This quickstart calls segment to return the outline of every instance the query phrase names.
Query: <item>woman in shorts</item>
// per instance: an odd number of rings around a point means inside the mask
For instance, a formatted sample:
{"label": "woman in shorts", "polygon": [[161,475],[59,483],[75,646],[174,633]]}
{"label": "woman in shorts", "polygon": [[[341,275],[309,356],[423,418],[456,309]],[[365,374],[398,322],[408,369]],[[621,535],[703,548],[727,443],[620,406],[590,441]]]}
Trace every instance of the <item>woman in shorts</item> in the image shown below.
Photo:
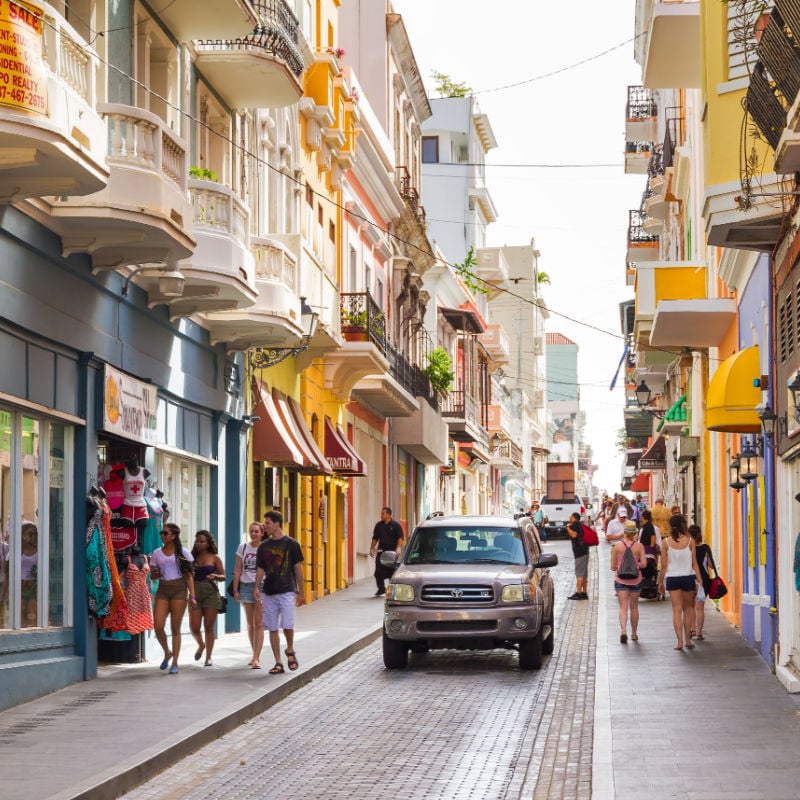
{"label": "woman in shorts", "polygon": [[[187,597],[193,607],[196,603],[193,578],[192,555],[181,543],[179,527],[172,523],[165,523],[160,534],[163,545],[150,555],[151,579],[159,580],[154,606],[154,630],[156,637],[164,652],[164,657],[160,665],[161,670],[169,669],[170,674],[178,674],[178,661],[181,644],[181,626],[187,603]],[[169,647],[165,630],[167,616],[169,615],[172,639],[172,651]]]}
{"label": "woman in shorts", "polygon": [[662,540],[661,566],[659,592],[663,594],[665,588],[669,592],[673,613],[673,625],[677,638],[676,650],[681,650],[686,646],[689,650],[695,646],[690,638],[694,621],[694,605],[697,585],[702,583],[696,559],[695,542],[689,534],[686,518],[681,514],[675,514],[669,519],[670,535]]}
{"label": "woman in shorts", "polygon": [[[202,658],[204,650],[206,655],[205,666],[212,666],[212,654],[215,641],[215,623],[222,606],[222,599],[217,583],[225,580],[225,572],[223,564],[219,556],[216,542],[212,534],[205,529],[197,532],[192,553],[194,560],[194,581],[197,604],[190,610],[189,617],[190,630],[198,646],[194,656],[196,662]],[[204,641],[201,631],[201,622],[206,636]]]}
{"label": "woman in shorts", "polygon": [[255,593],[256,555],[259,547],[265,536],[262,525],[255,520],[248,528],[248,535],[249,541],[243,543],[237,548],[233,582],[233,595],[235,600],[243,605],[247,621],[247,629],[252,651],[252,656],[248,664],[253,669],[260,669],[260,657],[264,639],[264,632],[261,622],[260,615],[255,613]]}
{"label": "woman in shorts", "polygon": [[[615,573],[614,584],[619,606],[620,642],[625,645],[628,640],[627,629],[628,621],[630,617],[631,637],[632,641],[638,641],[639,605],[639,599],[642,582],[641,569],[647,566],[647,556],[644,546],[637,540],[638,530],[634,521],[630,520],[623,526],[623,538],[614,544],[611,552],[610,563],[611,570]],[[634,578],[623,578],[618,573],[619,567],[626,549],[631,549],[634,558],[639,569],[639,574]]]}

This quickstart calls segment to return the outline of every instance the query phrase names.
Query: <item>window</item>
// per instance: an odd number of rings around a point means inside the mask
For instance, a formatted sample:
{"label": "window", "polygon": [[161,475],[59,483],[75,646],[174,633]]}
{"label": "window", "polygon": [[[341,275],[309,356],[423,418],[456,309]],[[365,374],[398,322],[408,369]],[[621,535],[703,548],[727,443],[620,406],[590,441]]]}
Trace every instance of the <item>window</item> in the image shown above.
{"label": "window", "polygon": [[437,136],[424,136],[422,139],[422,159],[423,163],[439,163],[439,140]]}
{"label": "window", "polygon": [[59,627],[71,624],[70,544],[67,540],[67,520],[71,518],[72,476],[74,464],[72,454],[72,428],[61,423],[26,416],[18,412],[0,409],[0,516],[2,520],[0,531],[0,629]]}
{"label": "window", "polygon": [[[179,457],[159,452],[156,454],[155,473],[156,482],[164,494],[164,500],[168,503],[170,511],[169,521],[178,525],[181,529],[181,538],[184,545],[190,549],[197,529],[209,529],[210,513],[208,498],[210,489],[210,466]],[[217,539],[221,538],[216,531],[212,531]]]}

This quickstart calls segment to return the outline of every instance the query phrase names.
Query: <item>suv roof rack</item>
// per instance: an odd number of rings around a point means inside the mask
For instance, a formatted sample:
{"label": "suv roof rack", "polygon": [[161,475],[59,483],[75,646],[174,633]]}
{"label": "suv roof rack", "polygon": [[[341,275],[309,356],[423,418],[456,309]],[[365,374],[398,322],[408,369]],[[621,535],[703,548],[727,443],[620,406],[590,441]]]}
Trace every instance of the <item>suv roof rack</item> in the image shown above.
{"label": "suv roof rack", "polygon": [[427,520],[431,519],[435,517],[445,516],[445,515],[443,511],[433,511],[427,515],[426,520]]}

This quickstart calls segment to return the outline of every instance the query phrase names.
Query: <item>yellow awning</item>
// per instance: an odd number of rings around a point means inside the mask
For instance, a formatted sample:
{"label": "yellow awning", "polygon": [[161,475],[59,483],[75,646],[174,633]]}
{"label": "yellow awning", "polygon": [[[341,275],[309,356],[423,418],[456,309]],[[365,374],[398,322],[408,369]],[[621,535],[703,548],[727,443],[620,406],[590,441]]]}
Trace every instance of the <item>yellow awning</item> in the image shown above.
{"label": "yellow awning", "polygon": [[755,408],[761,401],[761,389],[756,383],[761,374],[759,351],[758,346],[753,346],[732,355],[721,364],[710,380],[706,400],[706,426],[708,430],[737,433],[757,433],[761,431],[761,423]]}

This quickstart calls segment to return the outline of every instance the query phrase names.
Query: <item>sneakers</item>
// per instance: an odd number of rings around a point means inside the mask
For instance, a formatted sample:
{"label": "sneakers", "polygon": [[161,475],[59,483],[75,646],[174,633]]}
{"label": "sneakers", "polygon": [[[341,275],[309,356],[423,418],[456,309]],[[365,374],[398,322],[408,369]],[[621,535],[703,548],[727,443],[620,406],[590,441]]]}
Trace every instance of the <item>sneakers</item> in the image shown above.
{"label": "sneakers", "polygon": [[379,589],[375,592],[374,596],[376,597],[380,597],[385,595],[385,589]]}
{"label": "sneakers", "polygon": [[573,600],[588,600],[589,598],[588,593],[584,592],[575,592],[566,599]]}

